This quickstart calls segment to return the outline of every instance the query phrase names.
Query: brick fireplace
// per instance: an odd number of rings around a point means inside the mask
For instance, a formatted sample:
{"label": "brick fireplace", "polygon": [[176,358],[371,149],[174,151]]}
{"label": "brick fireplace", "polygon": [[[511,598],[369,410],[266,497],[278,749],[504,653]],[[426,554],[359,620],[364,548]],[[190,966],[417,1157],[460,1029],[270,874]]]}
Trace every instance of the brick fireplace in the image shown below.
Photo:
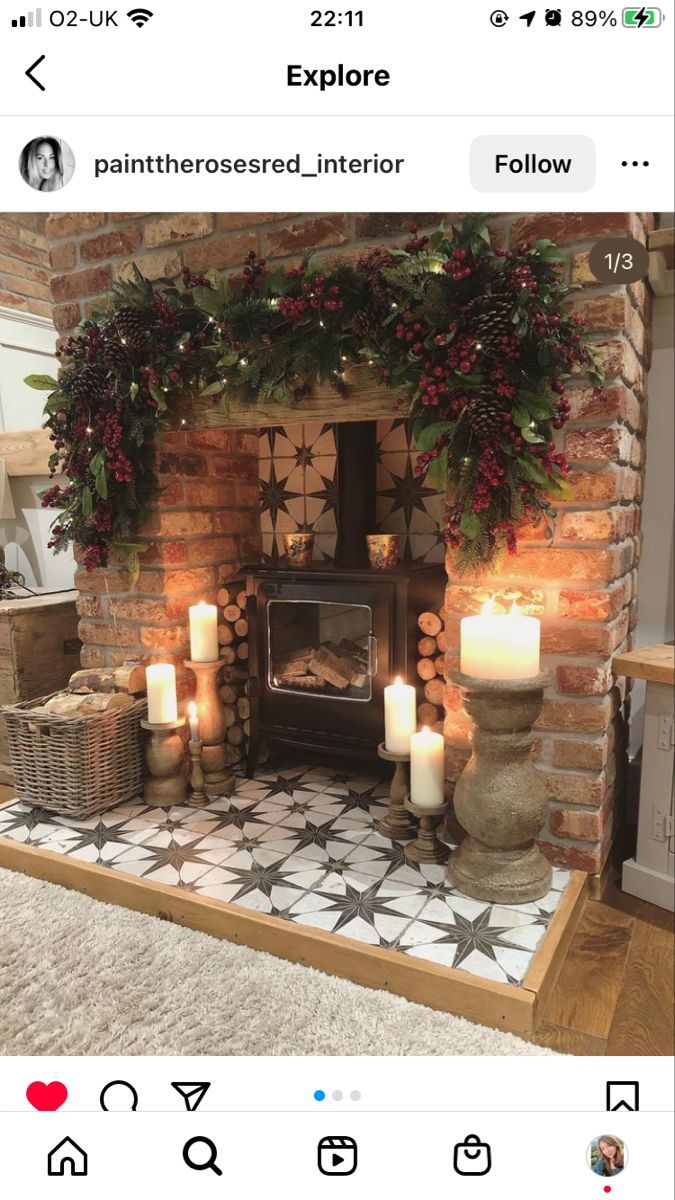
{"label": "brick fireplace", "polygon": [[[542,836],[543,851],[555,862],[595,873],[601,869],[609,850],[622,792],[629,702],[625,680],[612,676],[612,655],[631,645],[636,616],[651,298],[644,283],[622,288],[598,285],[588,270],[589,247],[598,236],[627,234],[644,240],[651,219],[636,213],[499,215],[492,222],[494,237],[506,245],[530,237],[550,237],[566,249],[565,273],[581,287],[572,304],[601,350],[608,381],[601,390],[580,383],[569,390],[573,417],[560,436],[572,465],[573,498],[561,505],[552,543],[543,529],[530,530],[518,554],[489,579],[457,579],[448,557],[445,605],[448,671],[457,662],[460,619],[490,593],[507,606],[514,599],[542,620],[543,663],[554,675],[539,726],[537,761],[545,773],[551,797],[549,820]],[[119,562],[92,574],[76,573],[85,666],[119,661],[132,654],[181,662],[187,647],[187,606],[197,598],[213,600],[226,582],[241,579],[241,567],[273,552],[280,526],[261,518],[259,480],[267,481],[280,456],[269,438],[254,430],[207,427],[166,434],[157,461],[164,493],[142,533],[146,544],[137,585]],[[443,214],[174,214],[53,214],[47,219],[56,325],[62,334],[71,329],[135,259],[150,277],[177,274],[183,264],[195,269],[236,267],[250,248],[287,264],[312,246],[325,256],[356,255],[369,245],[401,240],[410,220],[431,231]],[[467,726],[456,690],[448,684],[445,695],[448,780],[455,780],[468,754]],[[384,396],[379,430],[379,497],[391,489],[384,474],[393,429]],[[305,519],[318,490],[303,459],[291,490]],[[405,527],[410,557],[437,556],[440,547],[429,531]],[[304,449],[306,442],[299,423],[280,428],[276,445]],[[397,435],[395,476],[403,480],[411,453],[406,436]],[[324,508],[317,539],[323,557],[331,557],[330,521]],[[378,502],[378,518],[383,528],[397,527],[398,509]],[[331,483],[332,455],[330,448],[322,456],[321,478]]]}

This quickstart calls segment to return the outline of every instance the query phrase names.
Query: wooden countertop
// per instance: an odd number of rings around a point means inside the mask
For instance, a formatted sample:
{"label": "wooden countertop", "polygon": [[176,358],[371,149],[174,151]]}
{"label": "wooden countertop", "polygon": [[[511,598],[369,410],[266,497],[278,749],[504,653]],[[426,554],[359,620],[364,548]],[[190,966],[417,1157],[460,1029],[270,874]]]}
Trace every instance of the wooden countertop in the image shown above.
{"label": "wooden countertop", "polygon": [[615,656],[613,662],[614,670],[621,675],[675,686],[675,642],[644,647]]}

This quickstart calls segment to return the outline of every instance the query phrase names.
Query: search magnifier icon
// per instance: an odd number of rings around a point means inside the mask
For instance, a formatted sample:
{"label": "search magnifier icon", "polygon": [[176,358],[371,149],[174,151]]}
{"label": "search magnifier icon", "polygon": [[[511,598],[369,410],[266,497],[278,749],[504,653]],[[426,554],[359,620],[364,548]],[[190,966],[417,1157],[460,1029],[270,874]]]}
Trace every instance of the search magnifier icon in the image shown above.
{"label": "search magnifier icon", "polygon": [[[199,1171],[208,1169],[212,1169],[218,1176],[222,1176],[222,1171],[218,1166],[216,1161],[217,1155],[217,1149],[213,1141],[206,1137],[198,1136],[190,1139],[186,1142],[183,1148],[183,1158],[186,1164],[191,1168]],[[198,1159],[193,1158],[191,1154],[192,1149],[198,1146],[204,1146],[208,1152],[208,1157],[203,1161],[200,1160],[204,1157],[200,1154]]]}

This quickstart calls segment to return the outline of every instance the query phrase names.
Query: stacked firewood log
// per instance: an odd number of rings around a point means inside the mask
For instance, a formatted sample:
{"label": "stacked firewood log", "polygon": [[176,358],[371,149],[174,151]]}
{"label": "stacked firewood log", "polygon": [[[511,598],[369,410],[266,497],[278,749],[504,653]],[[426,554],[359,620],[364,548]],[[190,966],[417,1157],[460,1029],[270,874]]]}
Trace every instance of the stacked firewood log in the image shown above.
{"label": "stacked firewood log", "polygon": [[326,642],[316,647],[308,647],[293,651],[280,663],[274,679],[276,686],[312,691],[345,693],[349,688],[363,689],[368,679],[368,650],[357,643],[343,638],[340,643]]}
{"label": "stacked firewood log", "polygon": [[227,731],[226,735],[228,763],[232,765],[239,762],[244,757],[250,732],[250,704],[248,695],[249,661],[248,624],[246,612],[246,593],[243,581],[234,581],[219,590],[216,600],[220,609],[218,632],[220,656],[224,664],[221,674],[220,696],[223,702]]}
{"label": "stacked firewood log", "polygon": [[417,642],[418,705],[417,716],[420,725],[426,725],[439,732],[443,732],[446,645],[445,622],[446,611],[441,608],[439,612],[427,611],[422,613],[418,619],[418,627],[422,635]]}

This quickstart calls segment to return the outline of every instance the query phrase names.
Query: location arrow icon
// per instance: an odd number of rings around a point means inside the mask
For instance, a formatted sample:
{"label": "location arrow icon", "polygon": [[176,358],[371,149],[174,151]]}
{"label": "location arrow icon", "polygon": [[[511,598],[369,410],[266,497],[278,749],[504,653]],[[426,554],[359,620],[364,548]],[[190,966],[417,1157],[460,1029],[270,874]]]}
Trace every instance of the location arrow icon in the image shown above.
{"label": "location arrow icon", "polygon": [[210,1082],[172,1082],[171,1085],[183,1098],[187,1111],[194,1111],[198,1108],[211,1085]]}
{"label": "location arrow icon", "polygon": [[45,59],[45,55],[41,55],[25,72],[26,76],[41,90],[44,92],[46,90],[43,85],[32,73]]}
{"label": "location arrow icon", "polygon": [[528,29],[530,27],[536,15],[536,10],[523,14],[522,14],[519,19],[526,21]]}

